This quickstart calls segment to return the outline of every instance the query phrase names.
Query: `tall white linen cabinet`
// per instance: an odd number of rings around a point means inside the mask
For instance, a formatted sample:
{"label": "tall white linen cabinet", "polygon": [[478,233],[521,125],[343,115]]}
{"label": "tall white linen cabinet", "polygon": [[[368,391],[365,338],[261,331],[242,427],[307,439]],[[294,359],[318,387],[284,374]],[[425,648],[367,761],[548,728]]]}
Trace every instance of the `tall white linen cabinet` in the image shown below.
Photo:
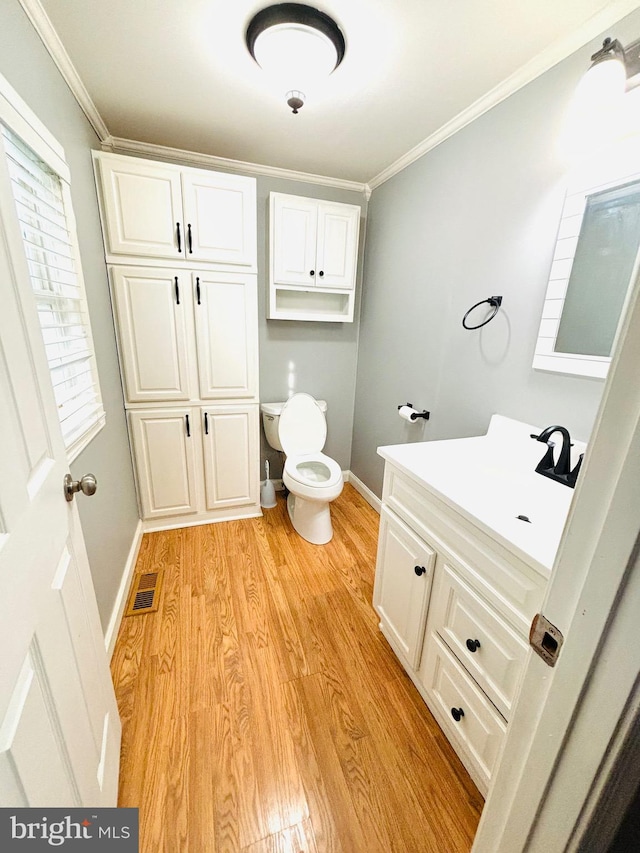
{"label": "tall white linen cabinet", "polygon": [[125,401],[141,516],[146,530],[260,515],[259,494],[259,431],[256,201],[256,179],[108,153],[93,152]]}

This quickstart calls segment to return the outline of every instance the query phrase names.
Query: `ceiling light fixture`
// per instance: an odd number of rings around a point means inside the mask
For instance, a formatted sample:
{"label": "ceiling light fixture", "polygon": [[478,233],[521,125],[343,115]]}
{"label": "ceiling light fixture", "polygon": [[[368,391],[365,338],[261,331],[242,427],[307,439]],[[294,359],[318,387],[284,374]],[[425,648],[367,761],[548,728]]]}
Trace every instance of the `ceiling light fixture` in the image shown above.
{"label": "ceiling light fixture", "polygon": [[306,100],[305,91],[324,78],[328,77],[342,61],[345,51],[345,42],[343,34],[334,20],[326,14],[312,7],[296,3],[283,3],[267,7],[256,14],[249,23],[245,37],[247,48],[258,65],[273,78],[275,83],[282,86],[286,93],[287,103],[296,115]]}

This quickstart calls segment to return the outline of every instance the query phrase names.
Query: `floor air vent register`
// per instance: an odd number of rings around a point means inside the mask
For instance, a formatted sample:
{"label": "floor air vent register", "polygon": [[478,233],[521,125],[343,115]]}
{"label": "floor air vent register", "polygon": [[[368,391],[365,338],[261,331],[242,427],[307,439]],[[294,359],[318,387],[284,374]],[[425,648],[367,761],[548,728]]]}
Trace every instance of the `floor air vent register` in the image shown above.
{"label": "floor air vent register", "polygon": [[163,570],[134,575],[134,581],[124,616],[130,616],[153,612],[158,609],[163,577]]}

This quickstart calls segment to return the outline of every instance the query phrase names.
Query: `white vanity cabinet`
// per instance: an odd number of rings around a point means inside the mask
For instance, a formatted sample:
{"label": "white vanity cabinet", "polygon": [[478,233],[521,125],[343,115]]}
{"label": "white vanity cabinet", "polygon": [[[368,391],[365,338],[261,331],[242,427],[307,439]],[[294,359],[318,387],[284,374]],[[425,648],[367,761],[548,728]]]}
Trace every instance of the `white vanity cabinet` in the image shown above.
{"label": "white vanity cabinet", "polygon": [[258,341],[255,179],[97,152],[95,159],[121,371],[141,517],[146,530],[260,515],[259,490]]}
{"label": "white vanity cabinet", "polygon": [[356,279],[360,216],[361,210],[359,206],[275,193],[270,194],[270,292],[269,315],[270,319],[292,319],[352,322]]}
{"label": "white vanity cabinet", "polygon": [[[541,604],[547,578],[463,516],[412,476],[386,459],[379,543],[373,601],[381,620],[379,626],[482,793],[486,793],[500,754],[528,651],[528,626]],[[427,555],[432,584],[419,591],[413,563],[420,565],[420,555]]]}
{"label": "white vanity cabinet", "polygon": [[94,156],[99,188],[107,260],[118,263],[123,255],[144,258],[158,258],[230,265],[256,272],[256,199],[255,180],[251,178],[151,161],[127,156],[97,152]]}

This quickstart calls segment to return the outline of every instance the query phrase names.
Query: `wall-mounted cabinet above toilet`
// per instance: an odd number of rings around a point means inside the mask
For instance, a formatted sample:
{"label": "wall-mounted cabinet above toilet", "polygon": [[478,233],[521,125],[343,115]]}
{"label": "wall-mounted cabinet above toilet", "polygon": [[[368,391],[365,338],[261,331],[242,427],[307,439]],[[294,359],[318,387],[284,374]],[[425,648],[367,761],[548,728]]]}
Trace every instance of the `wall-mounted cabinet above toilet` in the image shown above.
{"label": "wall-mounted cabinet above toilet", "polygon": [[270,194],[270,284],[269,319],[275,319],[352,322],[355,297],[359,230],[361,210],[359,206],[275,193]]}

